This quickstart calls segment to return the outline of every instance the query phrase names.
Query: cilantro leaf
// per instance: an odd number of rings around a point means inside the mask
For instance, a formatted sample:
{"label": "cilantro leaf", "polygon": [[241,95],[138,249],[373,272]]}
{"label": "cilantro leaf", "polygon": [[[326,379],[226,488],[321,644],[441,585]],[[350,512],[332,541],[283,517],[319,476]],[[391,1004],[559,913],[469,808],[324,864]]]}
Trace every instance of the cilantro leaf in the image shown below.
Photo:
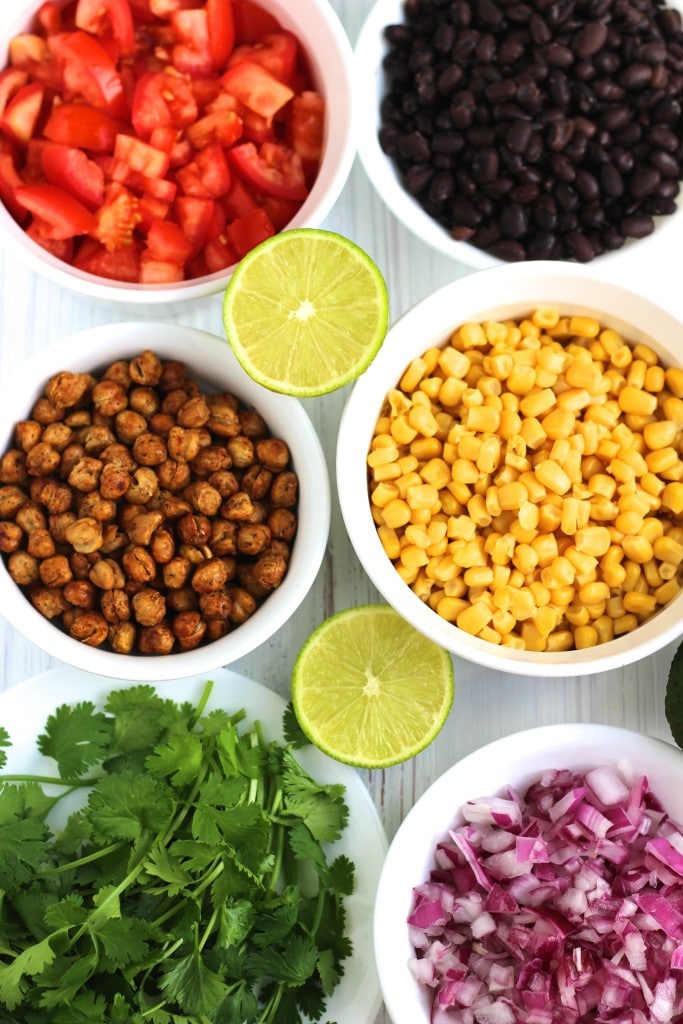
{"label": "cilantro leaf", "polygon": [[257,949],[248,956],[248,967],[255,977],[268,977],[281,982],[288,986],[301,986],[311,977],[316,967],[318,953],[314,942],[306,936],[289,936],[284,954],[275,949]]}
{"label": "cilantro leaf", "polygon": [[299,749],[310,745],[310,741],[303,731],[300,725],[294,709],[293,703],[289,701],[283,714],[283,734],[285,742],[295,749]]}
{"label": "cilantro leaf", "polygon": [[156,747],[154,753],[146,758],[146,767],[151,773],[159,778],[169,778],[172,785],[177,788],[181,788],[196,779],[203,761],[204,751],[201,739],[197,736],[189,733],[172,733],[165,743]]}
{"label": "cilantro leaf", "polygon": [[187,955],[179,959],[171,961],[171,966],[166,969],[160,980],[159,985],[163,992],[185,1012],[192,1014],[208,1014],[221,1002],[227,993],[227,987],[220,977],[208,968],[198,950],[194,949]]}
{"label": "cilantro leaf", "polygon": [[669,725],[674,740],[679,747],[683,748],[683,643],[678,646],[670,666],[665,696],[665,716]]}
{"label": "cilantro leaf", "polygon": [[145,750],[154,746],[165,730],[176,717],[176,709],[173,703],[158,696],[153,687],[149,685],[141,685],[110,692],[104,708],[114,716],[113,734],[116,748],[124,752],[131,752]]}
{"label": "cilantro leaf", "polygon": [[321,784],[312,779],[299,764],[288,749],[282,751],[283,785],[286,809],[290,813],[301,817],[316,840],[322,843],[337,841],[348,821],[348,809],[344,802],[344,786],[339,784]]}
{"label": "cilantro leaf", "polygon": [[348,896],[353,893],[355,885],[355,867],[352,861],[346,855],[341,855],[334,859],[330,867],[329,885],[339,894]]}
{"label": "cilantro leaf", "polygon": [[149,951],[149,945],[146,939],[148,929],[145,922],[128,918],[117,918],[106,921],[95,933],[102,946],[103,954],[100,959],[99,967],[110,972],[133,963],[139,963],[147,958]]}
{"label": "cilantro leaf", "polygon": [[144,831],[156,832],[168,825],[173,813],[173,799],[168,787],[149,775],[134,776],[128,771],[115,776],[106,776],[100,779],[89,795],[87,805],[83,812],[95,835],[99,835],[107,839],[138,840]]}
{"label": "cilantro leaf", "polygon": [[40,818],[32,817],[23,817],[24,805],[20,787],[4,785],[0,790],[0,888],[10,892],[16,887],[28,883],[47,859],[47,845],[48,831]]}
{"label": "cilantro leaf", "polygon": [[101,712],[96,712],[93,703],[85,701],[76,705],[61,705],[48,719],[44,733],[38,737],[38,748],[41,753],[56,760],[61,776],[67,779],[77,778],[85,774],[87,770],[104,759],[111,743],[112,729],[110,720]]}
{"label": "cilantro leaf", "polygon": [[4,727],[0,726],[0,769],[5,767],[7,762],[7,753],[3,748],[12,746],[10,735]]}
{"label": "cilantro leaf", "polygon": [[25,976],[37,976],[55,959],[55,952],[52,950],[49,937],[37,943],[30,946],[17,955],[10,964],[0,963],[0,1000],[7,1009],[12,1010],[22,1002],[26,989]]}

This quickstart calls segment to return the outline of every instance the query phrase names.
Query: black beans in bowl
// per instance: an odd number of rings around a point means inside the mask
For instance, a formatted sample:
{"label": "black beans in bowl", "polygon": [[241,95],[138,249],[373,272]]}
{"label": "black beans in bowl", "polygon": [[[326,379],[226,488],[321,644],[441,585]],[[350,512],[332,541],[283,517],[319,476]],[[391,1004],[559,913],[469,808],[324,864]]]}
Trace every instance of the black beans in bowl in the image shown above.
{"label": "black beans in bowl", "polygon": [[654,232],[657,219],[675,213],[683,168],[683,30],[680,12],[658,0],[403,0],[401,20],[384,27],[384,89],[379,112],[379,145],[395,166],[403,188],[454,241],[466,242],[499,260],[567,259],[586,262]]}

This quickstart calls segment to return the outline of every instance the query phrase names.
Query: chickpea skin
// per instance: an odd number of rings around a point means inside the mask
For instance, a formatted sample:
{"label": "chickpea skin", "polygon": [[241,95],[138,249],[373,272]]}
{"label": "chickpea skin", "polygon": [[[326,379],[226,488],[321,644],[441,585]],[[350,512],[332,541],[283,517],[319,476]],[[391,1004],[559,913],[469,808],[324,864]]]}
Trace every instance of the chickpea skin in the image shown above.
{"label": "chickpea skin", "polygon": [[136,621],[143,626],[155,626],[161,623],[166,613],[166,601],[163,595],[157,590],[150,588],[146,588],[134,595],[132,599],[133,614]]}
{"label": "chickpea skin", "polygon": [[69,635],[88,646],[98,647],[102,645],[108,637],[108,626],[103,616],[95,611],[77,611],[69,625]]}

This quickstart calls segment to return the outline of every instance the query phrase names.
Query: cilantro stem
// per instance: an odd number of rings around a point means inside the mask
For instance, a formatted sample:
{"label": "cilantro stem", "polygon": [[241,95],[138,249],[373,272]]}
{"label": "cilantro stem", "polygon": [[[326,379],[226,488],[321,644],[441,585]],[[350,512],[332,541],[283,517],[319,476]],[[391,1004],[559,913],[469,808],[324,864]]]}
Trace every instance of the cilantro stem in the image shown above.
{"label": "cilantro stem", "polygon": [[284,990],[284,983],[278,982],[276,988],[260,1016],[256,1019],[255,1024],[266,1024],[273,1019],[282,998]]}
{"label": "cilantro stem", "polygon": [[76,860],[53,867],[45,869],[42,873],[44,875],[53,875],[78,868],[86,864],[91,863],[120,849],[127,847],[126,841],[119,841],[106,847],[100,848],[91,853]]}
{"label": "cilantro stem", "polygon": [[54,798],[56,800],[78,788],[85,788],[93,785],[98,779],[64,779],[60,777],[56,777],[26,774],[3,774],[0,778],[0,783],[13,782],[25,782],[60,786],[67,787],[67,793]]}
{"label": "cilantro stem", "polygon": [[191,727],[195,726],[200,718],[208,701],[214,685],[213,680],[208,680],[205,685],[201,696],[196,706],[194,714],[191,719],[190,722]]}

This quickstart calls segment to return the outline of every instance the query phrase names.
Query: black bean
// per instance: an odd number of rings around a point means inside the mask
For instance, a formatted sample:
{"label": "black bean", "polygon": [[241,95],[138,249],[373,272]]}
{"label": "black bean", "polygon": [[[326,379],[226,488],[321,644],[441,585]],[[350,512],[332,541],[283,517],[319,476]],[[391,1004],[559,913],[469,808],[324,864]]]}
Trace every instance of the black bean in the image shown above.
{"label": "black bean", "polygon": [[573,49],[575,54],[580,58],[590,57],[597,53],[604,46],[607,39],[608,31],[607,26],[604,22],[598,21],[588,21],[576,34],[573,41]]}
{"label": "black bean", "polygon": [[595,200],[600,194],[600,187],[597,178],[587,170],[580,168],[576,171],[575,184],[577,192],[584,200],[588,201]]}
{"label": "black bean", "polygon": [[500,259],[510,262],[519,262],[526,259],[526,251],[522,245],[511,239],[500,239],[492,243],[489,248],[490,253]]}
{"label": "black bean", "polygon": [[427,164],[413,165],[406,173],[404,177],[404,183],[407,190],[412,196],[419,196],[425,191],[434,174],[433,169]]}
{"label": "black bean", "polygon": [[594,258],[596,254],[595,249],[589,238],[582,234],[571,232],[564,237],[570,253],[579,262],[588,262]]}
{"label": "black bean", "polygon": [[629,195],[636,199],[642,199],[654,192],[659,184],[661,179],[661,175],[655,167],[643,165],[635,169],[628,178],[627,185]]}
{"label": "black bean", "polygon": [[549,259],[553,252],[557,243],[557,236],[550,231],[538,231],[533,234],[530,239],[527,248],[527,254],[529,259],[538,260]]}
{"label": "black bean", "polygon": [[524,205],[533,204],[539,196],[539,188],[538,184],[529,182],[513,186],[509,191],[508,196],[513,202],[520,203]]}
{"label": "black bean", "polygon": [[680,194],[680,183],[673,178],[666,178],[661,181],[656,190],[656,195],[667,198],[674,198]]}
{"label": "black bean", "polygon": [[459,197],[452,205],[452,211],[454,219],[457,224],[472,228],[476,228],[481,222],[482,217],[480,212],[471,200],[463,197]]}
{"label": "black bean", "polygon": [[555,200],[549,195],[541,195],[534,206],[533,213],[534,221],[538,228],[550,232],[555,231],[557,224],[557,206]]}
{"label": "black bean", "polygon": [[429,184],[428,191],[428,197],[431,202],[442,203],[451,198],[454,192],[455,184],[454,179],[452,174],[446,171],[441,171],[433,176]]}
{"label": "black bean", "polygon": [[655,227],[654,222],[651,216],[643,214],[633,214],[622,219],[620,226],[622,232],[625,236],[635,238],[642,238],[647,236],[653,232]]}
{"label": "black bean", "polygon": [[528,213],[525,207],[520,204],[512,202],[503,206],[501,210],[499,220],[502,238],[519,239],[524,236],[528,228]]}
{"label": "black bean", "polygon": [[432,135],[431,142],[432,154],[458,155],[462,151],[465,145],[464,137],[461,134],[453,132],[436,132]]}
{"label": "black bean", "polygon": [[508,147],[512,152],[519,153],[524,152],[531,138],[533,131],[533,127],[529,121],[517,120],[510,127],[506,133],[505,140]]}
{"label": "black bean", "polygon": [[676,208],[676,203],[674,199],[654,195],[644,199],[641,205],[641,209],[643,212],[657,216],[669,215],[675,212]]}
{"label": "black bean", "polygon": [[497,151],[491,147],[486,147],[477,151],[472,161],[472,176],[475,182],[482,183],[486,183],[494,180],[498,174],[499,168],[499,156]]}
{"label": "black bean", "polygon": [[409,159],[417,163],[424,163],[428,162],[430,155],[430,150],[428,141],[420,132],[411,132],[410,134],[399,136],[397,143],[399,153],[404,157]]}
{"label": "black bean", "polygon": [[650,64],[642,63],[634,63],[627,67],[619,76],[619,83],[629,90],[639,90],[644,88],[650,83],[652,76],[652,69]]}
{"label": "black bean", "polygon": [[439,73],[436,80],[436,88],[438,93],[442,96],[449,96],[456,90],[462,81],[465,74],[459,65],[451,63]]}
{"label": "black bean", "polygon": [[624,184],[622,176],[614,164],[610,160],[601,166],[599,173],[599,179],[602,190],[610,199],[614,199],[622,195],[624,191]]}

